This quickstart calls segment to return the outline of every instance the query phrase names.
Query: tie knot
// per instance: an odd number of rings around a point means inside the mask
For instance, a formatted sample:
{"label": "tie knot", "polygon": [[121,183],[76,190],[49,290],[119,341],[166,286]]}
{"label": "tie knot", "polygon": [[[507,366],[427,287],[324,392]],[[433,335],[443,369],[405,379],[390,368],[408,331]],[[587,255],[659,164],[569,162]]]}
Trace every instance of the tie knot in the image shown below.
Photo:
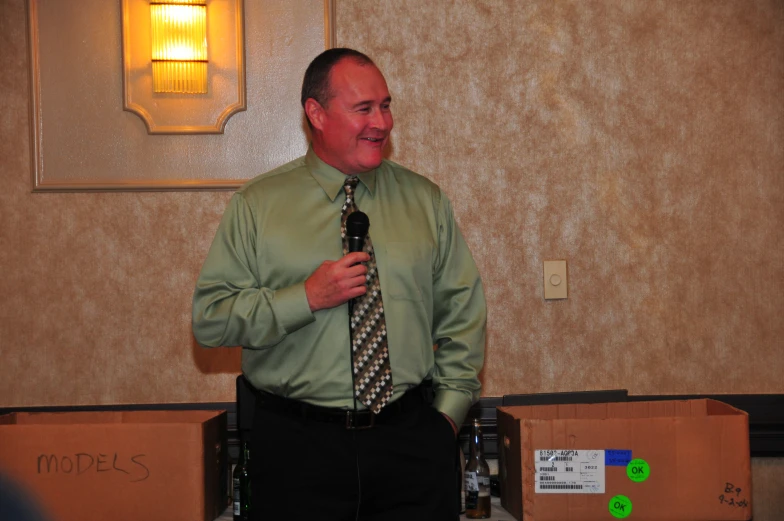
{"label": "tie knot", "polygon": [[352,194],[357,185],[359,181],[358,177],[354,176],[350,176],[346,178],[344,185],[344,189],[347,194]]}

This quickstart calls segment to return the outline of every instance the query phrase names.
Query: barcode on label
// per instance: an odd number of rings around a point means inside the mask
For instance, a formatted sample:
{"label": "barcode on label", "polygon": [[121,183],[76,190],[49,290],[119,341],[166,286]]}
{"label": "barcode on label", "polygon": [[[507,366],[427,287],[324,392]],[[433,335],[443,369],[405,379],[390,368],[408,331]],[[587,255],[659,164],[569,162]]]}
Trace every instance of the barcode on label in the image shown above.
{"label": "barcode on label", "polygon": [[572,467],[567,467],[569,466],[565,467],[566,472],[573,472],[574,470],[574,468]]}
{"label": "barcode on label", "polygon": [[539,488],[544,489],[569,490],[580,490],[584,489],[582,485],[570,485],[548,484],[541,484]]}
{"label": "barcode on label", "polygon": [[540,476],[540,481],[553,481],[555,480],[555,476]]}
{"label": "barcode on label", "polygon": [[555,456],[551,457],[540,457],[540,461],[571,461],[574,459],[570,456]]}
{"label": "barcode on label", "polygon": [[555,467],[540,467],[540,472],[557,472],[557,468]]}

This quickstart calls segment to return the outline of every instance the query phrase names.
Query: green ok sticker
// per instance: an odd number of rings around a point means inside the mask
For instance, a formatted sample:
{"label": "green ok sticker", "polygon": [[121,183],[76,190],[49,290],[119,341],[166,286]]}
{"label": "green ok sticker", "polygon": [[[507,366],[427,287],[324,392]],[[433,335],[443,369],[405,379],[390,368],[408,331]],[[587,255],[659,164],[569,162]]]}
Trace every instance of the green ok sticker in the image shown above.
{"label": "green ok sticker", "polygon": [[621,519],[628,517],[632,511],[632,504],[630,499],[623,495],[615,495],[610,501],[608,506],[610,514],[615,517]]}
{"label": "green ok sticker", "polygon": [[642,482],[648,479],[650,472],[650,468],[647,462],[642,459],[633,459],[627,466],[627,475],[633,482]]}

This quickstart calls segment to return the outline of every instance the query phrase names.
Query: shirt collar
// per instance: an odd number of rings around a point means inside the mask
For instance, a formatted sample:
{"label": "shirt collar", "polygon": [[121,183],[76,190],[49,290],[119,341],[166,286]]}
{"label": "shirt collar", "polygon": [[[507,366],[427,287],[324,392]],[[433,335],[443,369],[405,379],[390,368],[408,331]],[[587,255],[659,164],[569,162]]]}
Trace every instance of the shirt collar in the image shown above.
{"label": "shirt collar", "polygon": [[[317,156],[311,144],[308,149],[305,160],[313,178],[317,181],[331,201],[335,200],[338,194],[342,193],[346,175],[323,161]],[[375,190],[377,169],[362,173],[357,176],[372,197]]]}

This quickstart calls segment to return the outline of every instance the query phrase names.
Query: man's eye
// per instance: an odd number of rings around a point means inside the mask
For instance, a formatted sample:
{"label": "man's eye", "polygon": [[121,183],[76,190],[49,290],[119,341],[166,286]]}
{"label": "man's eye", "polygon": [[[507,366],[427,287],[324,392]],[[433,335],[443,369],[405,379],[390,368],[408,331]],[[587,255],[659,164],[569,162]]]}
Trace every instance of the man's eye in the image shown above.
{"label": "man's eye", "polygon": [[370,110],[370,108],[368,107],[362,107],[358,109],[359,112],[364,113],[368,113]]}
{"label": "man's eye", "polygon": [[391,110],[390,109],[390,104],[382,104],[381,106],[382,110],[387,111]]}

